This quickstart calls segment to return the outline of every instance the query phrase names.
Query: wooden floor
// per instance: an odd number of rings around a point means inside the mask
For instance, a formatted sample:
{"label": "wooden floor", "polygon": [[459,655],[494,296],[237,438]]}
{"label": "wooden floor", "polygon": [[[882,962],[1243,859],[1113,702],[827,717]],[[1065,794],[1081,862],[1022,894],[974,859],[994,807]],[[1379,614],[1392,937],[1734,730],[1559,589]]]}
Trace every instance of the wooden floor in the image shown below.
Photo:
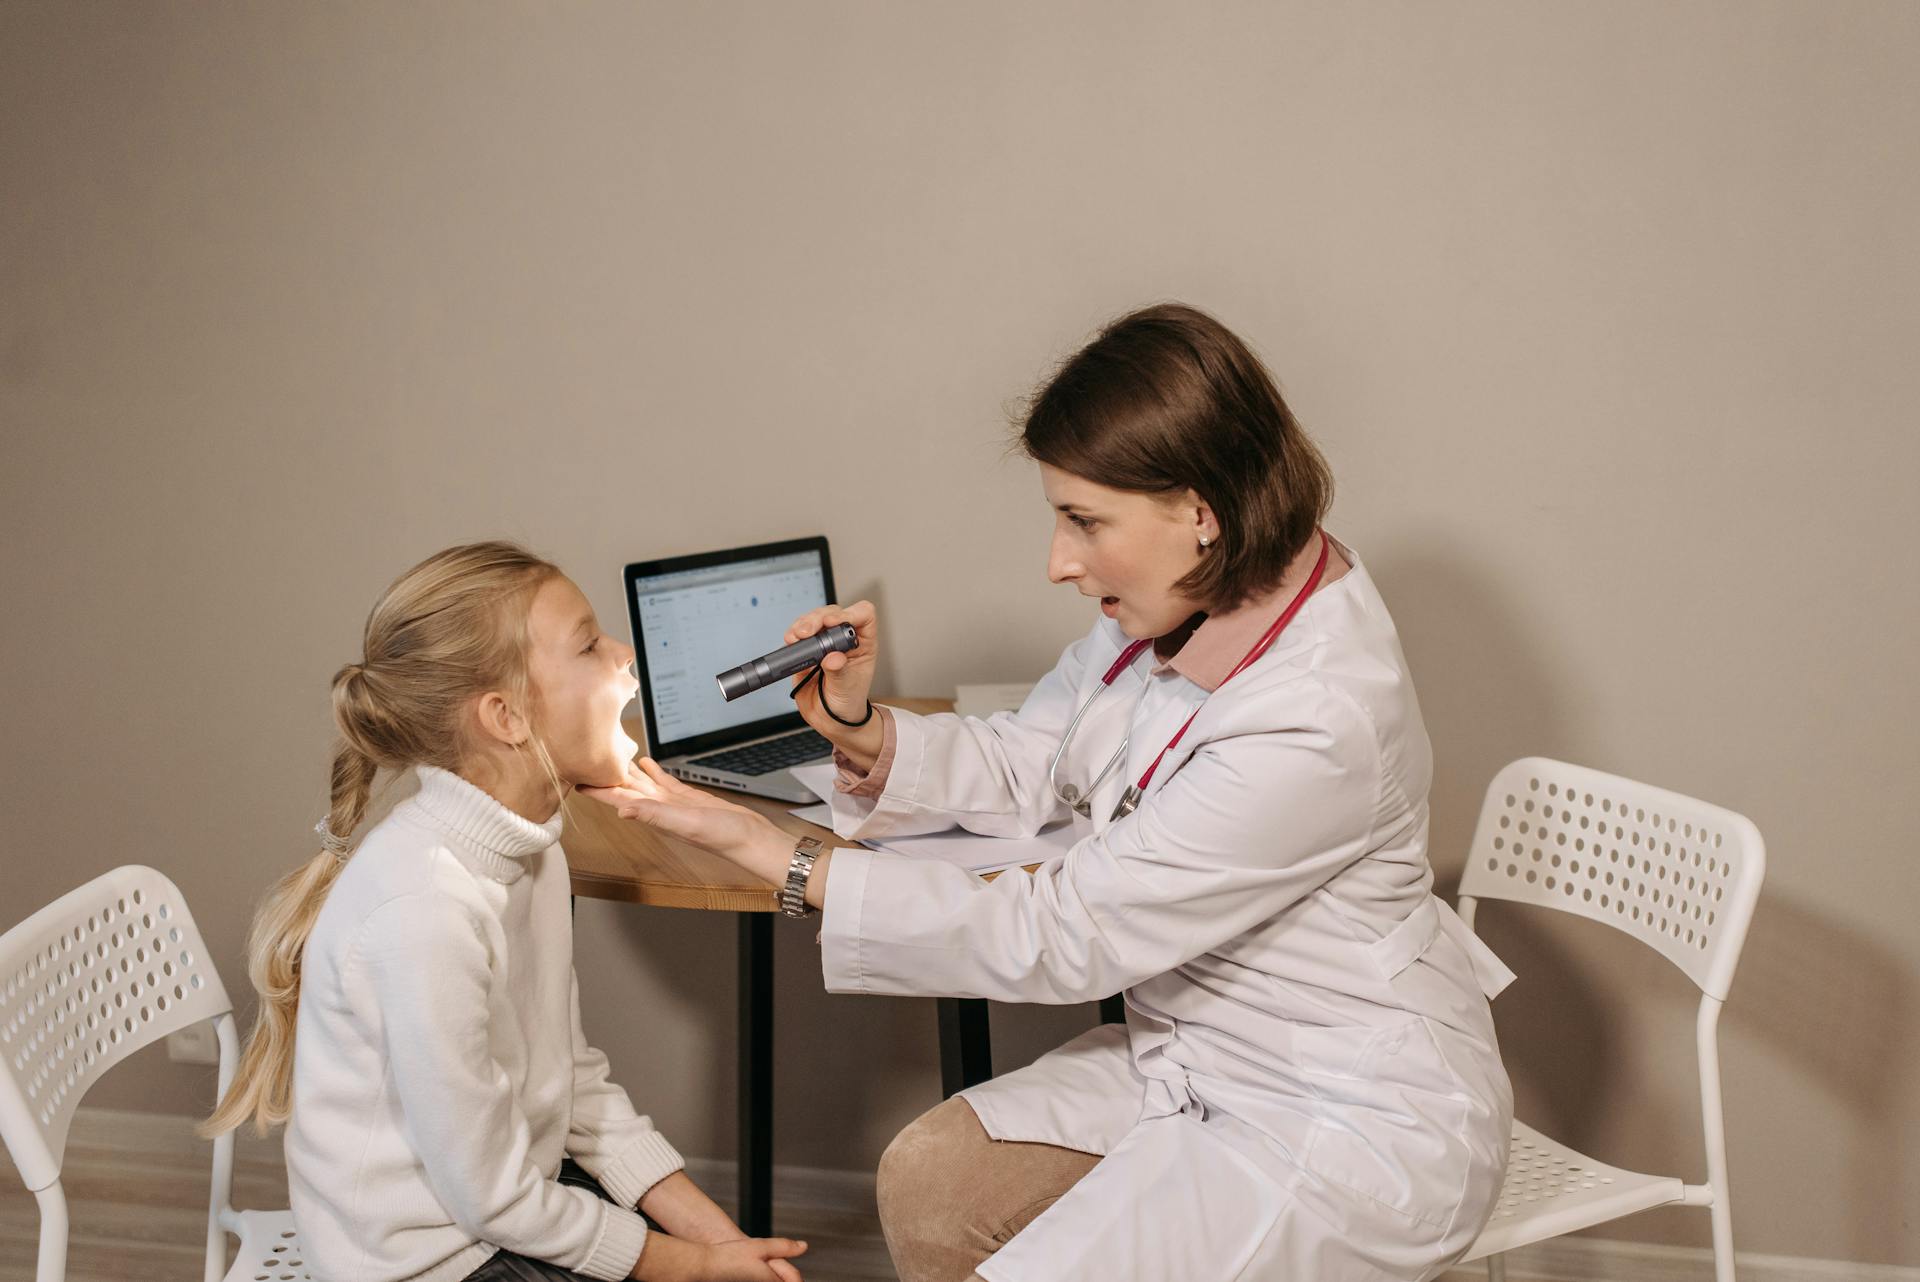
{"label": "wooden floor", "polygon": [[[82,1109],[75,1120],[63,1170],[71,1223],[68,1282],[198,1282],[203,1276],[203,1247],[210,1183],[210,1144],[193,1136],[190,1118]],[[776,1229],[809,1242],[809,1254],[800,1261],[807,1282],[896,1282],[875,1215],[869,1209],[846,1210],[871,1198],[871,1184],[852,1176],[822,1180],[787,1179],[776,1203]],[[39,1220],[37,1204],[0,1150],[0,1282],[30,1282],[34,1275]],[[287,1207],[286,1179],[277,1135],[263,1142],[244,1135],[236,1146],[234,1204],[243,1210]],[[723,1206],[731,1207],[731,1169],[699,1164],[692,1172]]]}
{"label": "wooden floor", "polygon": [[[193,1135],[191,1118],[82,1108],[74,1122],[63,1172],[72,1228],[69,1240],[68,1282],[196,1282],[203,1277],[202,1247],[210,1184],[210,1146]],[[807,1282],[897,1282],[872,1206],[872,1180],[854,1173],[783,1173],[776,1186],[775,1231],[808,1241],[809,1252],[799,1263]],[[30,1282],[34,1275],[38,1228],[38,1207],[0,1151],[0,1282]],[[236,1146],[234,1202],[239,1209],[274,1209],[287,1207],[286,1180],[278,1135],[262,1141],[243,1134]],[[689,1171],[718,1202],[732,1210],[732,1169],[720,1163],[694,1162]],[[1450,1273],[1445,1282],[1476,1282],[1485,1275],[1478,1270]]]}

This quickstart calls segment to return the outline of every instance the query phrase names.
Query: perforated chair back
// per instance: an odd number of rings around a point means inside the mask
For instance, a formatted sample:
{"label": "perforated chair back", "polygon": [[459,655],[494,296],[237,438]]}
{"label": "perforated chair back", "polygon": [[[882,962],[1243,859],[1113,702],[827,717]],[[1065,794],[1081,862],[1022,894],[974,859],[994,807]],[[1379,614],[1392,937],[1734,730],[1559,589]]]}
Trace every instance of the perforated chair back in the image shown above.
{"label": "perforated chair back", "polygon": [[1516,761],[1501,770],[1486,793],[1460,887],[1463,911],[1471,915],[1471,900],[1500,899],[1566,911],[1615,927],[1655,949],[1690,977],[1705,995],[1725,1001],[1765,874],[1764,844],[1755,825],[1737,812],[1601,771],[1536,756]]}
{"label": "perforated chair back", "polygon": [[207,963],[203,939],[176,886],[152,867],[128,866],[113,870],[52,903],[0,937],[0,1129],[29,1190],[40,1190],[58,1179],[72,1117],[86,1093],[104,1073],[132,1053],[190,1025],[232,1011],[232,1003],[216,971]]}
{"label": "perforated chair back", "polygon": [[[68,1217],[61,1175],[70,1125],[85,1095],[104,1073],[134,1052],[195,1023],[211,1019],[219,1050],[218,1089],[224,1095],[238,1067],[238,1039],[229,998],[182,896],[170,879],[150,867],[126,866],[111,871],[49,905],[0,937],[0,1135],[39,1207],[41,1219],[37,1282],[63,1282],[66,1268]],[[309,1282],[290,1213],[266,1210],[235,1211],[230,1204],[235,1140],[230,1132],[213,1140],[204,1278],[208,1281],[269,1278]],[[226,1263],[228,1233],[240,1240],[231,1270]]]}

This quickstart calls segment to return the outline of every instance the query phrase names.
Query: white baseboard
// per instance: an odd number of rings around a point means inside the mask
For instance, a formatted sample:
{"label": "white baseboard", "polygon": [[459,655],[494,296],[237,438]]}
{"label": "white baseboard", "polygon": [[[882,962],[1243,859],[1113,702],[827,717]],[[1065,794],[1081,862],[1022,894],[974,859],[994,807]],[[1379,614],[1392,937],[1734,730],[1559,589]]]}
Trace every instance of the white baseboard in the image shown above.
{"label": "white baseboard", "polygon": [[[1709,1247],[1677,1247],[1589,1237],[1565,1237],[1513,1250],[1504,1257],[1511,1282],[1713,1282],[1713,1253]],[[1736,1269],[1740,1282],[1920,1282],[1920,1268],[1738,1251]],[[779,1165],[774,1170],[775,1201],[780,1207],[801,1206],[864,1215],[875,1214],[874,1179],[871,1173]],[[736,1165],[732,1161],[696,1158],[688,1160],[688,1173],[717,1199],[732,1200],[737,1194]],[[1483,1265],[1463,1265],[1448,1275],[1447,1282],[1485,1278]]]}
{"label": "white baseboard", "polygon": [[[1662,1246],[1604,1238],[1555,1238],[1507,1252],[1507,1276],[1543,1282],[1713,1282],[1713,1246]],[[1920,1282],[1920,1270],[1896,1265],[1864,1265],[1843,1259],[1812,1259],[1803,1255],[1762,1255],[1756,1251],[1735,1251],[1734,1270],[1743,1282]],[[1454,1273],[1487,1276],[1481,1265],[1466,1265]]]}
{"label": "white baseboard", "polygon": [[[1508,1278],[1545,1282],[1712,1282],[1714,1275],[1713,1253],[1709,1247],[1679,1247],[1591,1237],[1563,1237],[1521,1248],[1504,1255]],[[1736,1251],[1736,1273],[1741,1282],[1920,1282],[1920,1268]],[[1479,1263],[1457,1269],[1450,1278],[1486,1276]]]}

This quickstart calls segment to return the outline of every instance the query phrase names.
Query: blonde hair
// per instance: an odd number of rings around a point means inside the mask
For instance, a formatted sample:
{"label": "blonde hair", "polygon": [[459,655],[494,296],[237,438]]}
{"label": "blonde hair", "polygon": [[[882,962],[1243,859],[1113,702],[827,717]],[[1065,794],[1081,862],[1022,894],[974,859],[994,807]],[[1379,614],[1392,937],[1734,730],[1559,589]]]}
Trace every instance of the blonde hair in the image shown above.
{"label": "blonde hair", "polygon": [[[532,715],[526,624],[533,595],[542,584],[560,574],[558,567],[511,543],[485,542],[448,548],[407,571],[388,588],[367,619],[362,661],[343,666],[332,679],[332,711],[340,737],[333,756],[327,828],[342,840],[354,832],[366,813],[376,772],[427,764],[454,771],[466,748],[462,721],[468,701],[489,690],[506,689],[518,709]],[[232,1084],[200,1131],[208,1136],[229,1132],[250,1118],[259,1134],[290,1116],[294,1039],[304,946],[345,858],[324,849],[277,882],[258,909],[248,939],[248,973],[259,998],[258,1012]],[[558,780],[543,745],[533,735],[530,744],[550,777]]]}

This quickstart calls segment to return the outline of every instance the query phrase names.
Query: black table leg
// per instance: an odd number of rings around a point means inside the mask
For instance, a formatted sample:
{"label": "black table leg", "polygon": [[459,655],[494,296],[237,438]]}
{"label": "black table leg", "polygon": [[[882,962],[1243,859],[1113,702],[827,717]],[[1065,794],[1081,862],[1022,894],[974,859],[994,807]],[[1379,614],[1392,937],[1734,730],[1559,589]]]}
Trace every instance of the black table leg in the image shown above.
{"label": "black table leg", "polygon": [[771,1231],[773,1098],[773,999],[772,914],[761,912],[740,913],[738,941],[739,1019],[738,1132],[739,1227],[750,1237],[767,1237]]}
{"label": "black table leg", "polygon": [[991,1051],[987,1001],[978,999],[939,998],[937,1004],[943,1098],[950,1098],[960,1090],[992,1078]]}

